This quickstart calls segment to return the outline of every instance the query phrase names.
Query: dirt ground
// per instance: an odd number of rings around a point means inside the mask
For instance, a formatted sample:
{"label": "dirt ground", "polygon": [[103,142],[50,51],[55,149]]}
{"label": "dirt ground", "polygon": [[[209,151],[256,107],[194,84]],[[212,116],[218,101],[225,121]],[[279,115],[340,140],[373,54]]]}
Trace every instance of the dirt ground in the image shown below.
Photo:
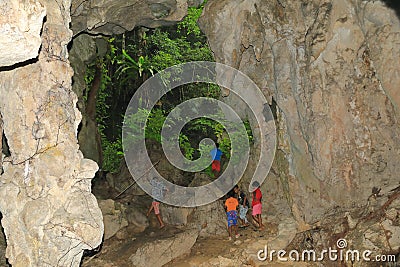
{"label": "dirt ground", "polygon": [[[228,240],[228,231],[225,235],[205,237],[199,237],[192,248],[190,253],[182,256],[163,266],[167,267],[181,267],[204,266],[214,266],[206,264],[210,261],[219,257],[229,258],[240,257],[256,240],[263,240],[275,235],[277,230],[277,225],[267,224],[265,230],[258,230],[252,225],[245,228],[239,228],[238,231],[241,237]],[[160,229],[154,224],[142,233],[129,237],[128,229],[119,233],[110,239],[104,242],[101,249],[97,254],[85,256],[81,265],[83,267],[95,267],[99,266],[112,267],[116,266],[121,267],[133,266],[128,258],[142,245],[148,242],[171,237],[185,229],[168,225],[164,229]],[[256,266],[253,264],[248,266]]]}

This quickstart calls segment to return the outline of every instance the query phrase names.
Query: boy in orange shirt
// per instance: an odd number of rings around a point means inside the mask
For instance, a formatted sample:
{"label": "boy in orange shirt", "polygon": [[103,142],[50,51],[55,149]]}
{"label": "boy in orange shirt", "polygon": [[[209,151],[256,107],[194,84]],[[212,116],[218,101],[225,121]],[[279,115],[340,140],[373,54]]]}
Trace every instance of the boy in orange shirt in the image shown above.
{"label": "boy in orange shirt", "polygon": [[228,194],[228,198],[225,202],[225,206],[227,214],[228,228],[229,236],[229,240],[232,240],[232,230],[236,231],[235,232],[235,237],[237,238],[239,237],[237,223],[237,208],[239,204],[237,199],[234,196],[234,192],[232,189]]}

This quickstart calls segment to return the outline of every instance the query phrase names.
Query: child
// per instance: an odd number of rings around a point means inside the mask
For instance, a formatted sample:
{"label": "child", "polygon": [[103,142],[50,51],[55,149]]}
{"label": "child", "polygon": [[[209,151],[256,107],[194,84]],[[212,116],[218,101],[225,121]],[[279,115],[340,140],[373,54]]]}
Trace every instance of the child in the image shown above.
{"label": "child", "polygon": [[254,181],[252,185],[255,189],[252,194],[252,215],[253,219],[257,224],[259,229],[263,229],[264,227],[262,220],[261,214],[262,208],[261,199],[262,201],[262,194],[260,188],[260,184],[256,181]]}
{"label": "child", "polygon": [[241,222],[242,227],[246,227],[249,226],[249,223],[247,219],[247,212],[249,208],[249,203],[247,198],[245,194],[240,189],[238,185],[235,185],[234,190],[235,193],[239,203],[239,218]]}
{"label": "child", "polygon": [[215,148],[211,150],[210,154],[212,158],[212,171],[214,175],[214,177],[217,177],[221,169],[221,163],[220,163],[223,153],[219,148],[219,144],[217,143]]}
{"label": "child", "polygon": [[160,202],[159,201],[163,199],[166,190],[167,191],[168,191],[166,187],[161,181],[157,181],[157,177],[154,177],[151,181],[150,179],[150,183],[152,186],[152,194],[153,200],[151,205],[147,213],[147,217],[149,216],[151,211],[153,210],[160,225],[160,229],[164,228],[165,226],[164,222],[163,221],[159,210],[159,206]]}
{"label": "child", "polygon": [[234,193],[232,189],[228,194],[228,198],[225,202],[225,206],[227,214],[228,228],[229,236],[229,240],[232,240],[232,232],[234,229],[235,233],[235,237],[238,238],[239,236],[237,226],[237,210],[238,204],[239,204],[237,200],[234,196]]}

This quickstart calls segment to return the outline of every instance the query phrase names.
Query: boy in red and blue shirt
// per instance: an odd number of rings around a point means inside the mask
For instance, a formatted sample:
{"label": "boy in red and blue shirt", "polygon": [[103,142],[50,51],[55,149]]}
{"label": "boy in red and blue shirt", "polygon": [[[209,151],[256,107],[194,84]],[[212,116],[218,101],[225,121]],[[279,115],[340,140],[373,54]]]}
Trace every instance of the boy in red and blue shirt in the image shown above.
{"label": "boy in red and blue shirt", "polygon": [[219,144],[217,143],[215,148],[211,150],[210,154],[213,160],[212,163],[212,171],[214,175],[214,177],[217,177],[221,169],[220,163],[223,153],[219,148]]}

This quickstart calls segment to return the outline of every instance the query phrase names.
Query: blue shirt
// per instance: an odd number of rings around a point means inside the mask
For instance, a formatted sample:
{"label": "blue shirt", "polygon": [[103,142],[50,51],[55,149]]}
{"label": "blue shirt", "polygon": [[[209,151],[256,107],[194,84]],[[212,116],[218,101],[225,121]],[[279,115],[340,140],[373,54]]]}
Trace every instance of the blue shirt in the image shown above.
{"label": "blue shirt", "polygon": [[212,151],[211,149],[210,155],[211,155],[213,160],[219,160],[220,162],[221,158],[221,157],[223,153],[220,149],[216,148],[215,147]]}
{"label": "blue shirt", "polygon": [[156,200],[158,201],[163,200],[164,196],[164,191],[166,190],[166,186],[160,181],[155,180],[157,179],[152,179],[150,182],[150,183],[152,186],[152,197]]}

